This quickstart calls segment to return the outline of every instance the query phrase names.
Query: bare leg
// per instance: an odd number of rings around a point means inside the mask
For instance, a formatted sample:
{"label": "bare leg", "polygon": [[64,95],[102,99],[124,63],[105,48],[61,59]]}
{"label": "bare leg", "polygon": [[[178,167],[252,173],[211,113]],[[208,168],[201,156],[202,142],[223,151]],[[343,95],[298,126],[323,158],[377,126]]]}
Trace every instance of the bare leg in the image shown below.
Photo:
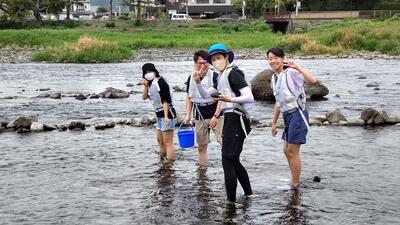
{"label": "bare leg", "polygon": [[174,161],[176,159],[175,152],[173,144],[173,137],[174,133],[173,130],[170,130],[162,132],[163,141],[165,145],[166,149],[167,159],[170,161]]}
{"label": "bare leg", "polygon": [[207,147],[208,145],[206,144],[204,145],[198,145],[198,153],[199,163],[200,169],[205,169],[207,166],[208,157],[207,152]]}
{"label": "bare leg", "polygon": [[284,148],[284,152],[287,159],[291,173],[291,184],[293,187],[297,187],[299,185],[300,181],[301,167],[300,144],[287,144],[287,142],[285,142]]}
{"label": "bare leg", "polygon": [[167,155],[166,147],[163,140],[163,132],[160,131],[162,130],[157,129],[156,133],[158,144],[159,142],[160,152],[160,157],[163,157]]}

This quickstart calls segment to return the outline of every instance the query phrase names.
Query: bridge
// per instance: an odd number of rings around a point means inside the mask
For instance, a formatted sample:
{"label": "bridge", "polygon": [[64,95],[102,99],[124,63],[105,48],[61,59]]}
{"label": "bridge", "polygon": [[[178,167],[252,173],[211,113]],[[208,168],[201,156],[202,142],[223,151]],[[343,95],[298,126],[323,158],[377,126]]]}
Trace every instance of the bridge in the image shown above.
{"label": "bridge", "polygon": [[268,12],[264,13],[264,19],[266,23],[270,26],[273,32],[280,32],[284,33],[291,32],[292,30],[292,13],[290,12]]}

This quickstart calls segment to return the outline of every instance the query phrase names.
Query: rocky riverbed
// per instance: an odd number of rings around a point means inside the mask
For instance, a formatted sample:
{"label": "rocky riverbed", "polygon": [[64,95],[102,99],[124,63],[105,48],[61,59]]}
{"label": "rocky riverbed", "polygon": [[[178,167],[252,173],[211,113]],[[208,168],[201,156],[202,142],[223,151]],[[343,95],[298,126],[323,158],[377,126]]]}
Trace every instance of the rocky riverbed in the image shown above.
{"label": "rocky riverbed", "polygon": [[[151,61],[167,62],[180,61],[191,61],[193,56],[193,52],[198,49],[140,49],[135,51],[134,57],[130,60],[125,60],[122,62]],[[25,63],[32,62],[31,57],[34,52],[40,51],[43,49],[37,48],[4,47],[6,48],[0,48],[0,63]],[[371,60],[374,59],[400,59],[400,56],[393,56],[382,54],[378,52],[361,52],[357,53],[333,55],[321,55],[299,56],[293,56],[294,58],[303,59],[320,59],[359,58]],[[242,49],[238,50],[235,50],[236,59],[246,60],[247,59],[265,59],[266,50],[260,49]]]}

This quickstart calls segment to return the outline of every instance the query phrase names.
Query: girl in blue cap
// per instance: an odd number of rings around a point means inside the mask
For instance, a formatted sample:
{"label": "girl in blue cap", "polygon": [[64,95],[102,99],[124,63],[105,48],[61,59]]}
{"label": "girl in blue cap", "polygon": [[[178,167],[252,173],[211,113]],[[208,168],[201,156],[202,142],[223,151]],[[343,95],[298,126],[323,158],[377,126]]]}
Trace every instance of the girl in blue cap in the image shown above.
{"label": "girl in blue cap", "polygon": [[304,90],[304,84],[306,83],[311,84],[316,83],[315,77],[306,70],[297,64],[292,60],[286,60],[283,50],[276,48],[272,48],[267,53],[268,62],[275,74],[271,77],[271,82],[276,102],[274,110],[272,125],[272,135],[276,136],[277,132],[276,123],[280,113],[282,113],[285,127],[282,137],[284,140],[284,153],[287,159],[291,173],[291,185],[292,189],[297,189],[300,183],[301,163],[300,148],[301,144],[306,144],[306,136],[309,129],[308,120],[308,112],[305,106],[305,102],[306,98]]}
{"label": "girl in blue cap", "polygon": [[240,155],[243,149],[243,144],[245,139],[251,130],[250,125],[250,118],[249,113],[251,112],[254,99],[250,87],[250,82],[241,70],[237,66],[233,65],[234,55],[232,51],[228,51],[226,47],[222,44],[214,44],[208,50],[208,54],[207,61],[212,64],[219,74],[217,83],[206,91],[201,84],[199,76],[194,77],[199,91],[203,98],[213,97],[215,101],[221,101],[221,108],[223,112],[224,120],[224,124],[222,134],[222,162],[224,173],[226,191],[228,200],[234,202],[236,201],[236,197],[237,181],[239,180],[246,196],[252,196],[253,194],[248,174],[246,170],[240,162]]}
{"label": "girl in blue cap", "polygon": [[144,87],[142,96],[143,100],[150,99],[153,105],[157,119],[156,127],[157,131],[157,140],[160,146],[160,153],[161,157],[166,156],[169,161],[175,160],[175,151],[173,145],[173,133],[176,121],[176,113],[172,103],[172,91],[171,87],[164,78],[160,76],[158,72],[153,63],[147,63],[142,66],[142,83]]}

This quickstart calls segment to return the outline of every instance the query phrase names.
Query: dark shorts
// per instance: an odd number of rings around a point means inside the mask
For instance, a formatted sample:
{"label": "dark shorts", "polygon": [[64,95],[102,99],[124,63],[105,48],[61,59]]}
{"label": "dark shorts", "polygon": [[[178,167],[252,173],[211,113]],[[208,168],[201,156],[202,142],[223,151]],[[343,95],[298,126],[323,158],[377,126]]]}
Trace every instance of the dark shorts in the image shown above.
{"label": "dark shorts", "polygon": [[240,117],[243,117],[244,123],[246,128],[247,134],[251,132],[250,124],[250,120],[245,115],[241,116],[232,112],[224,113],[224,124],[222,132],[222,158],[239,158],[240,155],[243,149],[243,144],[246,137],[240,121]]}
{"label": "dark shorts", "polygon": [[[286,141],[289,144],[305,144],[306,142],[306,136],[308,132],[307,126],[306,125],[299,111],[297,109],[296,111],[289,113],[283,113],[283,118],[285,127],[284,131],[282,135],[282,139]],[[307,123],[309,122],[309,118],[307,109],[306,108],[303,112],[307,121]]]}

